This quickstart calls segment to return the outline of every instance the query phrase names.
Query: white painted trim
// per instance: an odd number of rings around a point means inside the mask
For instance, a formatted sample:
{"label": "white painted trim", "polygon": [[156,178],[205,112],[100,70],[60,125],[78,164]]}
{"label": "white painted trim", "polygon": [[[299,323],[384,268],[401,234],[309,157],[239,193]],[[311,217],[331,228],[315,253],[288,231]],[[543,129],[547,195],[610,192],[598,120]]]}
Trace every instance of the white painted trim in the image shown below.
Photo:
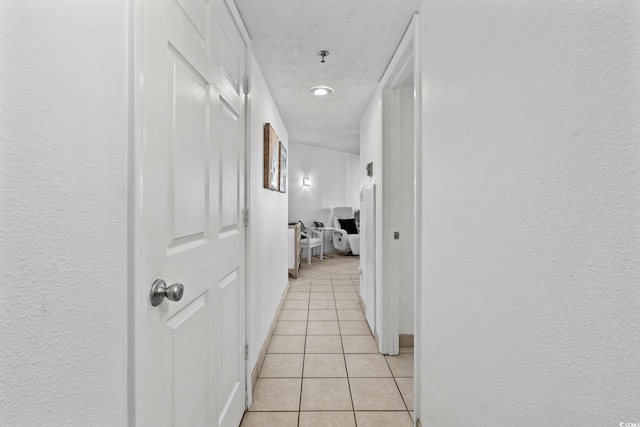
{"label": "white painted trim", "polygon": [[[251,169],[251,93],[245,95],[244,111],[245,117],[245,135],[244,158],[245,163],[244,178],[244,209],[249,211],[251,215]],[[249,344],[251,333],[251,325],[250,321],[251,317],[250,307],[251,295],[251,288],[249,285],[252,279],[251,274],[251,247],[250,238],[251,220],[245,230],[244,254],[245,319],[245,345]],[[252,42],[243,20],[236,5],[234,0],[223,0],[223,4],[228,8],[232,18],[242,37],[245,44],[245,79],[240,84],[244,86],[251,77],[252,49]],[[252,396],[251,377],[252,371],[249,357],[245,361],[245,404],[248,409],[252,402]]]}
{"label": "white painted trim", "polygon": [[382,96],[382,126],[381,155],[382,185],[381,189],[382,207],[381,211],[382,233],[381,245],[382,259],[382,279],[377,287],[380,298],[380,325],[376,325],[379,338],[379,351],[384,354],[397,355],[399,351],[399,302],[398,287],[392,286],[391,267],[396,261],[390,248],[392,243],[392,230],[389,223],[391,202],[389,197],[391,185],[391,178],[388,172],[390,167],[390,146],[397,137],[397,124],[399,120],[399,101],[395,89],[399,87],[414,68],[414,41],[416,24],[417,20],[415,15],[381,80]]}
{"label": "white painted trim", "polygon": [[[419,15],[415,14],[413,20],[413,45],[414,99],[414,178],[415,182],[414,191],[414,236],[422,236],[422,196],[422,125],[422,76],[420,46],[420,30]],[[415,260],[414,267],[414,425],[420,425],[421,413],[420,403],[421,365],[421,344],[422,340],[421,329],[421,321],[422,309],[421,305],[422,285],[422,238],[415,238],[414,243]]]}
{"label": "white painted trim", "polygon": [[139,164],[136,159],[141,139],[141,127],[139,121],[141,106],[138,89],[139,85],[141,54],[140,44],[141,36],[141,26],[139,25],[141,17],[141,0],[131,0],[128,5],[129,13],[128,31],[129,30],[127,53],[129,64],[127,88],[129,94],[128,105],[128,117],[127,180],[127,277],[128,281],[127,294],[127,426],[136,426],[137,390],[136,383],[136,359],[138,352],[136,340],[137,332],[135,298],[136,285],[139,279],[137,275],[140,270],[137,252],[139,245],[140,234],[139,229],[136,225],[141,213],[139,207],[136,203],[136,196],[138,189]]}
{"label": "white painted trim", "polygon": [[415,29],[417,22],[417,14],[416,14],[407,29],[387,68],[380,81],[380,87],[392,87],[399,79],[399,72],[403,67],[399,68],[399,64],[402,62],[406,62],[406,58],[403,58],[407,52],[413,53],[413,49],[408,49],[414,40]]}
{"label": "white painted trim", "polygon": [[[250,308],[251,294],[251,288],[250,284],[252,279],[251,272],[252,259],[251,256],[251,241],[250,236],[252,211],[251,210],[251,190],[252,186],[251,177],[251,126],[252,122],[251,111],[251,105],[252,94],[250,93],[245,95],[245,198],[245,209],[250,211],[248,224],[245,228],[245,343],[249,343],[251,335],[251,312]],[[245,359],[245,379],[246,405],[248,409],[252,402],[252,368],[250,365],[250,358]],[[252,58],[251,41],[249,40],[246,49],[245,72],[245,82],[251,78]]]}
{"label": "white painted trim", "polygon": [[134,41],[133,54],[134,82],[132,82],[134,95],[133,120],[132,124],[134,137],[132,144],[130,163],[131,173],[130,199],[133,206],[129,209],[130,214],[129,223],[132,246],[129,250],[129,259],[131,266],[131,273],[130,294],[133,299],[132,304],[132,318],[130,322],[130,329],[134,331],[131,340],[133,347],[132,361],[134,365],[131,369],[133,377],[133,405],[129,410],[134,412],[129,416],[135,426],[144,425],[146,413],[143,407],[146,383],[144,369],[137,369],[145,365],[147,344],[146,339],[145,322],[140,322],[138,313],[145,308],[140,306],[145,299],[139,298],[138,294],[143,287],[142,264],[142,230],[143,212],[141,203],[143,182],[141,161],[144,141],[143,126],[142,102],[144,89],[143,51],[142,47],[143,41],[142,33],[143,23],[143,0],[134,0],[134,11],[132,27]]}
{"label": "white painted trim", "polygon": [[244,22],[238,10],[234,0],[224,0],[224,2],[228,8],[244,40],[247,47],[250,45],[251,39],[247,30],[244,24]]}
{"label": "white painted trim", "polygon": [[[398,120],[399,109],[397,97],[393,90],[402,84],[411,71],[413,71],[414,97],[414,203],[414,236],[421,236],[422,222],[420,213],[422,209],[421,186],[422,169],[421,164],[421,135],[422,85],[419,49],[419,17],[416,13],[380,82],[382,90],[382,129],[381,158],[383,163],[381,167],[382,177],[382,218],[389,218],[389,203],[388,194],[390,182],[388,171],[389,163],[389,147],[393,140],[393,122]],[[382,252],[382,281],[376,285],[381,288],[379,294],[385,301],[379,305],[383,312],[380,316],[381,325],[376,325],[379,338],[379,350],[383,353],[396,355],[399,351],[399,324],[398,289],[392,283],[389,273],[393,257],[386,253],[390,247],[392,231],[387,221],[383,221],[382,234],[382,247],[377,249]],[[415,259],[414,266],[414,334],[415,338],[414,349],[414,425],[418,425],[421,414],[420,404],[421,328],[421,241],[418,237],[414,242]]]}

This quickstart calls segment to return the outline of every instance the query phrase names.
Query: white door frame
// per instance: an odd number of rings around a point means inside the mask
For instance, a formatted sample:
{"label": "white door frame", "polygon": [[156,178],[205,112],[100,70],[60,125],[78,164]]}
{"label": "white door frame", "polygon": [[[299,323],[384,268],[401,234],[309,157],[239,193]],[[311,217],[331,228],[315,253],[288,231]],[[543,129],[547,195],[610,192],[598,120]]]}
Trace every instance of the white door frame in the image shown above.
{"label": "white door frame", "polygon": [[[243,82],[245,101],[244,105],[245,123],[245,158],[244,201],[245,210],[242,214],[244,219],[248,219],[248,212],[250,211],[251,171],[251,102],[250,89],[252,52],[251,45],[251,39],[235,3],[233,0],[223,0],[227,5],[236,24],[242,36],[246,46],[245,57],[245,82]],[[245,244],[244,248],[245,252],[245,359],[245,402],[247,410],[252,401],[251,367],[249,365],[249,359],[246,352],[249,344],[250,330],[250,300],[251,261],[250,224],[245,220]]]}
{"label": "white door frame", "polygon": [[[130,37],[129,57],[131,64],[129,75],[129,104],[130,140],[128,156],[128,222],[127,238],[128,242],[128,274],[127,311],[128,315],[127,364],[127,389],[128,425],[136,425],[136,421],[140,419],[138,411],[145,409],[139,406],[139,396],[144,392],[137,367],[144,359],[142,351],[146,351],[146,338],[140,322],[136,322],[137,309],[136,302],[141,300],[148,301],[148,289],[143,286],[142,267],[143,258],[142,247],[142,231],[139,225],[143,218],[143,208],[140,203],[142,191],[142,146],[144,139],[142,121],[142,100],[144,85],[142,62],[142,14],[143,0],[132,0],[129,7],[131,18],[129,23]],[[250,78],[251,66],[251,40],[240,14],[233,0],[222,0],[227,6],[244,40],[246,47],[245,76],[247,80],[241,84],[246,85]],[[250,151],[250,112],[249,97],[245,96],[245,195],[245,210],[248,210],[250,197],[250,171],[249,167]],[[250,261],[249,257],[250,249],[247,229],[245,233],[245,333],[245,344],[249,338],[249,300]],[[245,402],[248,407],[251,401],[251,376],[249,361],[245,358]]]}
{"label": "white door frame", "polygon": [[[390,222],[390,195],[391,177],[389,171],[390,166],[389,162],[391,145],[395,143],[394,129],[398,129],[399,111],[399,106],[396,98],[393,94],[394,89],[399,87],[416,67],[414,49],[415,32],[417,27],[417,14],[409,26],[380,83],[382,90],[382,136],[381,140],[382,178],[382,210],[381,214],[382,228],[381,244],[382,256],[382,276],[377,289],[379,300],[379,314],[380,324],[378,329],[379,349],[383,354],[398,354],[399,348],[399,310],[398,303],[399,297],[397,287],[392,285],[391,268],[393,261],[390,248],[393,237]],[[414,131],[414,147],[418,145],[419,135]],[[414,94],[414,116],[418,99]],[[414,210],[414,218],[419,216]],[[415,77],[418,73],[414,72],[414,86]],[[415,312],[419,312],[418,306]]]}
{"label": "white door frame", "polygon": [[[378,306],[380,310],[378,331],[379,349],[383,354],[399,354],[399,300],[398,289],[390,275],[390,263],[393,262],[389,249],[391,245],[393,231],[388,220],[390,214],[389,191],[391,180],[388,172],[390,147],[394,140],[393,129],[397,127],[399,115],[399,106],[393,95],[393,90],[401,84],[413,70],[414,100],[414,181],[414,236],[421,236],[422,223],[421,216],[421,92],[422,83],[419,50],[419,18],[416,13],[380,82],[382,90],[382,134],[381,143],[382,175],[382,234],[381,238],[382,264],[382,279],[377,284],[377,294],[381,301]],[[419,396],[420,371],[421,293],[420,287],[421,279],[421,240],[417,237],[414,241],[415,260],[414,265],[414,379],[415,420],[420,419]]]}
{"label": "white door frame", "polygon": [[251,260],[250,256],[251,252],[250,225],[248,221],[248,213],[250,210],[251,172],[251,103],[250,90],[252,53],[251,44],[251,39],[240,14],[233,0],[224,0],[228,7],[246,45],[245,57],[245,82],[241,83],[244,85],[245,99],[244,111],[245,117],[245,148],[244,152],[245,156],[245,180],[244,178],[245,189],[244,193],[245,199],[244,203],[245,211],[243,212],[245,229],[245,344],[245,398],[246,410],[251,405],[252,399],[252,389],[251,376],[252,372],[247,351],[249,343],[250,332],[250,323],[251,311],[249,310],[251,298],[250,292],[251,288],[249,284],[251,279]]}

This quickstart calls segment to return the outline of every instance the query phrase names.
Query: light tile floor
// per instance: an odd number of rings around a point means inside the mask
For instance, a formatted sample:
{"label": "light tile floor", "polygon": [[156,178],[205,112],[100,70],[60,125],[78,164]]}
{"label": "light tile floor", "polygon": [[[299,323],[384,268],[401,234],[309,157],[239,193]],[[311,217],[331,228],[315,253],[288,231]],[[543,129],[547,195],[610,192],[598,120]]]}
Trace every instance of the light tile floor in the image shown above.
{"label": "light tile floor", "polygon": [[333,254],[334,258],[322,260],[313,257],[311,267],[303,260],[298,279],[291,279],[283,307],[253,394],[253,404],[242,420],[241,427],[389,427],[408,427],[413,425],[413,348],[402,348],[399,356],[384,356],[378,353],[377,347],[358,301],[360,287],[358,274],[359,258]]}

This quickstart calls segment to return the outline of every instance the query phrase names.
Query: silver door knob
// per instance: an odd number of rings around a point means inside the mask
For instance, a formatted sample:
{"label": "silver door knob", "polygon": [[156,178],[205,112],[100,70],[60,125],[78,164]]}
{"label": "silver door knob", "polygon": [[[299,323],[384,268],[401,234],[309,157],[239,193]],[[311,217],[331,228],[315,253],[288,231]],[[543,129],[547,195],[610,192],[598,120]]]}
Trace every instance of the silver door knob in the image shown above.
{"label": "silver door knob", "polygon": [[161,279],[156,279],[152,285],[150,293],[150,301],[153,306],[157,306],[162,303],[165,297],[172,301],[180,301],[184,293],[184,286],[179,283],[175,283],[167,287],[165,281]]}

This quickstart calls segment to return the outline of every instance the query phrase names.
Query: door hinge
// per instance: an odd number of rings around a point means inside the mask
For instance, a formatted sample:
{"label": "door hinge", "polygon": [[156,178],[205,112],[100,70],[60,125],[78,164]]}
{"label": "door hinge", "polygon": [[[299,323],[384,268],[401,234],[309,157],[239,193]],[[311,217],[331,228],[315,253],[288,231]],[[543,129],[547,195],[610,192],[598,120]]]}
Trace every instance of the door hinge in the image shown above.
{"label": "door hinge", "polygon": [[244,80],[246,81],[245,82],[243,92],[246,95],[250,93],[250,80],[248,78]]}
{"label": "door hinge", "polygon": [[249,343],[245,344],[245,352],[244,354],[245,360],[248,360],[249,356],[249,344],[247,344]]}
{"label": "door hinge", "polygon": [[249,211],[250,210],[246,209],[244,211],[244,226],[247,227],[248,227],[249,223]]}

